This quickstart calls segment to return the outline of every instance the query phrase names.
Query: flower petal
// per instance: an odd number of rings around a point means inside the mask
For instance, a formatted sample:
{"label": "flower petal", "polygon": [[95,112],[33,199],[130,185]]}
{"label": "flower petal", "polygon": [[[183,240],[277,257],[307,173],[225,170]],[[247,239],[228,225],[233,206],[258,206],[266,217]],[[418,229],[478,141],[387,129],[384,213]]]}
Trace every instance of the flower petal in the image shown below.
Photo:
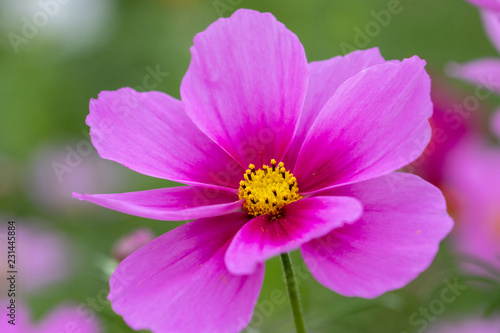
{"label": "flower petal", "polygon": [[268,215],[263,215],[253,219],[240,229],[232,241],[225,256],[226,265],[233,274],[249,274],[255,271],[259,264],[276,255],[294,250],[314,238],[321,237],[333,229],[354,221],[361,216],[363,209],[360,203],[356,199],[348,197],[315,197],[300,200],[286,206],[283,210],[283,216],[277,219],[273,219]]}
{"label": "flower petal", "polygon": [[217,188],[213,188],[189,186],[179,186],[181,187],[165,188],[134,192],[111,194],[86,194],[72,193],[75,198],[88,201],[104,207],[128,214],[158,220],[172,220],[181,221],[223,215],[242,210],[242,204],[235,193]]}
{"label": "flower petal", "polygon": [[[497,12],[489,10],[482,10],[481,15],[483,22],[484,28],[490,40],[495,47],[500,53],[500,12]],[[500,0],[499,2],[499,11],[500,9]]]}
{"label": "flower petal", "polygon": [[[464,80],[481,88],[486,88],[499,94],[500,92],[500,58],[482,58],[463,64],[452,63],[447,65],[446,71],[449,76]],[[484,92],[480,93],[484,95]]]}
{"label": "flower petal", "polygon": [[466,0],[469,2],[475,5],[484,9],[487,9],[495,11],[500,11],[500,1],[496,0]]}
{"label": "flower petal", "polygon": [[198,129],[187,116],[180,101],[160,92],[137,92],[129,88],[124,88],[117,91],[105,91],[100,93],[98,100],[91,100],[90,111],[86,121],[90,128],[92,142],[102,157],[119,163],[135,171],[151,176],[189,184],[206,184],[237,188],[244,171],[233,159]]}
{"label": "flower petal", "polygon": [[415,278],[429,266],[438,250],[439,243],[451,230],[453,222],[446,212],[446,204],[443,196],[437,188],[414,175],[402,173],[394,173],[389,175],[350,185],[323,191],[321,195],[340,195],[356,197],[364,206],[364,213],[357,222],[332,231],[327,235],[303,245],[301,249],[304,259],[314,277],[325,286],[343,295],[369,298],[376,297],[387,291],[402,287]]}
{"label": "flower petal", "polygon": [[224,261],[224,255],[232,237],[248,220],[247,213],[236,213],[222,218],[210,218],[193,221],[161,236],[132,254],[121,263],[113,274],[110,281],[111,290],[109,297],[115,312],[123,316],[128,325],[136,330],[148,329],[154,332],[235,332],[243,330],[250,320],[263,282],[264,268],[261,264],[253,275],[237,276],[227,271]]}
{"label": "flower petal", "polygon": [[430,97],[430,79],[424,68],[425,62],[416,56],[399,62],[390,62],[370,67],[344,82],[326,104],[313,125],[299,154],[296,166],[293,173],[297,177],[301,192],[310,192],[337,185],[373,178],[396,170],[415,160],[422,152],[429,141],[431,131],[428,119],[432,114],[432,103]]}
{"label": "flower petal", "polygon": [[245,168],[251,163],[256,165],[269,163],[271,159],[281,160],[290,145],[299,120],[307,88],[307,61],[303,47],[297,37],[269,13],[261,13],[246,9],[239,9],[229,18],[222,18],[211,25],[203,32],[195,36],[191,63],[181,85],[181,95],[187,113],[199,128],[222,147]]}
{"label": "flower petal", "polygon": [[308,66],[309,72],[309,83],[306,98],[299,125],[293,141],[284,159],[285,164],[289,169],[293,169],[300,150],[308,132],[323,107],[336,90],[343,82],[365,69],[374,65],[381,64],[384,60],[378,48],[374,48],[366,50],[359,50],[343,56],[338,56],[327,60],[311,62]]}

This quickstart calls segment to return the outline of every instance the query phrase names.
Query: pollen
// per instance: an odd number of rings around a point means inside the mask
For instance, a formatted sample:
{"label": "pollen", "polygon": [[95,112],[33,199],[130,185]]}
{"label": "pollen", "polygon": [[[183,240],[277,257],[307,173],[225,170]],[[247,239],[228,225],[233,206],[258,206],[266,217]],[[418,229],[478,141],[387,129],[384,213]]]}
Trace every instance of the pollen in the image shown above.
{"label": "pollen", "polygon": [[275,217],[281,216],[281,209],[285,206],[302,198],[299,193],[297,181],[293,174],[285,169],[283,161],[276,165],[276,160],[272,159],[270,166],[264,164],[261,169],[256,170],[255,165],[250,164],[243,176],[245,179],[240,182],[239,193],[239,198],[245,200],[243,207],[249,214],[254,216],[267,215],[272,215]]}

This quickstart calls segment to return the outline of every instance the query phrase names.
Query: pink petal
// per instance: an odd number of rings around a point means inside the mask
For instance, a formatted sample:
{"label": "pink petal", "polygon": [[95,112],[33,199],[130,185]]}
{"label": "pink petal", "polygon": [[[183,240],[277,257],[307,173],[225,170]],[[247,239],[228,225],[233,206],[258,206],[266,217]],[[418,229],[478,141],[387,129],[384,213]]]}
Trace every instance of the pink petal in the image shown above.
{"label": "pink petal", "polygon": [[304,50],[296,35],[291,32],[271,14],[245,9],[239,9],[229,18],[222,18],[211,25],[203,32],[195,35],[191,64],[181,84],[181,95],[187,113],[198,127],[222,147],[244,167],[252,163],[259,166],[273,159],[280,160],[286,152],[291,142],[299,120],[305,97],[307,84],[307,61]]}
{"label": "pink petal", "polygon": [[469,2],[475,5],[484,9],[487,9],[495,11],[500,11],[500,1],[498,0],[466,0]]}
{"label": "pink petal", "polygon": [[249,274],[255,271],[259,264],[270,258],[279,254],[292,251],[314,238],[321,237],[335,228],[339,228],[346,223],[352,222],[361,216],[363,208],[356,199],[347,197],[315,197],[300,200],[286,206],[282,218],[273,219],[268,215],[263,215],[253,219],[240,229],[232,241],[225,256],[226,265],[233,274]]}
{"label": "pink petal", "polygon": [[481,88],[481,95],[484,96],[484,88],[497,93],[498,95],[500,92],[500,58],[482,58],[463,64],[452,63],[447,66],[446,71],[449,76],[464,80]]}
{"label": "pink petal", "polygon": [[224,186],[237,188],[244,171],[233,159],[199,130],[186,115],[181,102],[165,94],[158,92],[137,92],[129,88],[124,88],[117,91],[105,91],[100,93],[98,100],[91,100],[90,107],[90,113],[87,118],[86,123],[91,127],[90,131],[92,142],[102,157],[120,163],[133,170],[147,175],[188,184],[204,184]]}
{"label": "pink petal", "polygon": [[110,279],[111,291],[109,297],[114,311],[123,316],[128,325],[136,330],[148,329],[154,332],[237,332],[245,328],[251,318],[263,281],[264,267],[260,266],[253,275],[241,276],[233,275],[225,268],[224,255],[231,239],[235,234],[248,220],[247,213],[235,213],[222,218],[211,218],[197,220],[184,225],[154,240],[125,259],[118,267]]}
{"label": "pink petal", "polygon": [[292,144],[284,159],[285,164],[289,169],[293,169],[298,155],[306,136],[314,121],[328,100],[342,83],[366,68],[385,62],[378,48],[372,48],[373,49],[355,51],[345,56],[339,56],[326,60],[313,62],[309,63],[309,83],[306,98],[299,125]]}
{"label": "pink petal", "polygon": [[438,250],[439,243],[451,230],[453,223],[446,211],[446,204],[442,194],[438,189],[416,176],[402,173],[394,173],[389,175],[321,192],[321,195],[336,195],[353,196],[360,200],[364,207],[363,216],[356,222],[333,231],[320,239],[316,239],[302,246],[302,253],[305,261],[314,277],[325,286],[343,295],[369,298],[376,297],[390,290],[402,287],[415,278],[429,266]]}
{"label": "pink petal", "polygon": [[[500,12],[497,12],[489,10],[482,10],[481,13],[482,18],[485,31],[489,38],[492,43],[500,53]],[[499,9],[500,11],[500,4]]]}
{"label": "pink petal", "polygon": [[242,204],[235,193],[217,188],[212,188],[189,186],[179,186],[181,187],[166,188],[135,192],[112,194],[86,194],[72,193],[75,198],[88,201],[110,209],[137,216],[158,220],[175,220],[179,221],[209,217],[222,215],[238,211],[242,209]]}
{"label": "pink petal", "polygon": [[422,153],[430,138],[431,131],[428,119],[432,114],[432,103],[430,99],[430,79],[424,68],[425,62],[415,56],[410,59],[373,66],[359,73],[342,84],[322,110],[312,127],[301,150],[293,173],[297,177],[301,192],[310,192],[324,188],[368,179],[394,171],[413,161]]}
{"label": "pink petal", "polygon": [[82,311],[80,306],[66,305],[59,307],[43,319],[37,330],[31,332],[44,333],[67,332],[90,333],[97,333],[102,332],[100,325],[95,317],[91,318],[87,315],[82,315]]}

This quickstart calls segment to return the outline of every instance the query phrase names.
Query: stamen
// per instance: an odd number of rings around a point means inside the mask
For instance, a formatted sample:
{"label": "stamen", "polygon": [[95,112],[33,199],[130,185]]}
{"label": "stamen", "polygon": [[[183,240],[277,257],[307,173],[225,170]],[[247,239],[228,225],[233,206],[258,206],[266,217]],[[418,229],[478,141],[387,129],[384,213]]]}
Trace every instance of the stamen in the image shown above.
{"label": "stamen", "polygon": [[256,169],[255,165],[250,164],[244,175],[244,180],[240,181],[239,198],[245,200],[243,207],[249,214],[255,216],[266,215],[270,215],[275,219],[282,215],[281,209],[286,205],[290,203],[301,199],[296,180],[292,173],[286,170],[283,162],[278,163],[272,158],[270,166],[264,164],[260,169]]}
{"label": "stamen", "polygon": [[274,159],[271,160],[272,171],[274,172],[275,170],[276,164],[276,160]]}

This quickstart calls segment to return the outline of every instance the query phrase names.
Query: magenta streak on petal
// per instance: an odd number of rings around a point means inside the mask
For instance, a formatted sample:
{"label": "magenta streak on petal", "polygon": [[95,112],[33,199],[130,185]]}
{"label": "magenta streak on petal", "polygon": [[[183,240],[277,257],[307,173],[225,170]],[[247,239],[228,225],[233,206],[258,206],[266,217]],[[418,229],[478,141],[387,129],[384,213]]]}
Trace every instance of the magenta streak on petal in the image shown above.
{"label": "magenta streak on petal", "polygon": [[74,193],[73,196],[78,199],[88,201],[110,209],[137,216],[158,220],[175,220],[180,221],[227,214],[242,210],[242,202],[234,192],[219,189],[190,186],[182,186],[180,187],[166,188],[135,192],[112,194],[93,194],[95,195]]}

